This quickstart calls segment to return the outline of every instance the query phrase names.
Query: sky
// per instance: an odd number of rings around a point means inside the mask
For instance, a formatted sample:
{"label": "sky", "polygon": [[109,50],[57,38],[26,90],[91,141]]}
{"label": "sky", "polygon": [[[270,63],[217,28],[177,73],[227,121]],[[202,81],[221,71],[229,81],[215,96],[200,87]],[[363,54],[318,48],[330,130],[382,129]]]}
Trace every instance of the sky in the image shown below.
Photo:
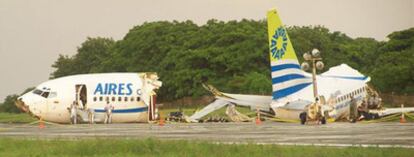
{"label": "sky", "polygon": [[57,0],[0,0],[0,94],[0,103],[9,94],[19,94],[29,87],[33,87],[47,80],[54,69],[50,66],[57,60],[59,54],[74,55],[76,50],[87,37],[107,37],[119,40],[134,26],[147,22],[163,20],[176,20],[180,21],[191,20],[200,25],[204,24],[210,19],[216,19],[224,21],[247,19],[261,20],[265,18],[267,9],[277,8],[283,23],[289,26],[323,25],[333,31],[341,31],[351,37],[370,37],[379,40],[387,40],[386,36],[392,32],[414,27],[414,0],[283,0]]}

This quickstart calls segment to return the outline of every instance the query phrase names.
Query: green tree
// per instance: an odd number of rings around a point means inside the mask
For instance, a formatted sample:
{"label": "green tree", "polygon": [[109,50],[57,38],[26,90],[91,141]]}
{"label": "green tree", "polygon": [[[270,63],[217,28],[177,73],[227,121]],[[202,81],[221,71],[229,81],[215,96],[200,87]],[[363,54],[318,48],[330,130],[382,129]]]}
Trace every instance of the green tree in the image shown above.
{"label": "green tree", "polygon": [[75,74],[80,73],[75,67],[74,61],[73,57],[66,56],[62,55],[59,55],[58,59],[52,65],[52,67],[56,69],[51,75],[50,78],[56,78],[64,76],[71,75]]}
{"label": "green tree", "polygon": [[372,83],[373,85],[383,92],[393,92],[401,94],[414,94],[414,73],[412,69],[414,69],[414,28],[410,28],[405,30],[394,32],[388,35],[389,41],[382,43],[380,47],[378,48],[378,52],[375,54],[377,57],[371,67]]}
{"label": "green tree", "polygon": [[15,101],[16,101],[18,97],[19,96],[15,94],[13,95],[9,95],[5,98],[3,103],[0,104],[0,112],[19,113],[21,112],[15,105]]}
{"label": "green tree", "polygon": [[[269,58],[269,51],[267,37],[266,21],[262,20],[258,21],[246,20],[225,22],[212,19],[204,25],[198,26],[191,21],[173,22],[162,21],[145,23],[134,27],[127,33],[123,39],[116,41],[106,38],[89,38],[79,47],[76,56],[60,56],[52,66],[57,69],[50,75],[54,78],[73,74],[103,72],[157,72],[163,82],[163,86],[158,93],[161,100],[171,100],[188,96],[200,96],[208,93],[201,87],[201,83],[209,83],[226,92],[230,92],[250,94],[271,94],[271,86]],[[322,26],[307,26],[299,27],[288,27],[288,33],[299,60],[301,63],[303,53],[310,51],[314,48],[318,48],[322,53],[326,67],[322,72],[333,66],[345,63],[367,75],[372,76],[372,84],[382,91],[386,92],[413,93],[413,84],[412,60],[414,37],[414,28],[396,32],[389,35],[390,40],[386,42],[379,42],[370,38],[359,38],[353,39],[338,31],[333,32]]]}
{"label": "green tree", "polygon": [[59,55],[58,60],[51,66],[57,69],[51,74],[51,78],[56,78],[64,76],[76,74],[93,73],[98,72],[103,70],[99,66],[104,60],[108,59],[112,48],[115,43],[114,39],[106,38],[100,38],[102,37],[92,38],[88,37],[86,41],[82,43],[82,44],[77,50],[77,54],[71,57],[62,55]]}
{"label": "green tree", "polygon": [[[15,106],[15,102],[19,96],[20,95],[14,94],[10,95],[9,95],[4,99],[3,103],[0,103],[0,112],[18,113],[21,113],[21,110],[16,107],[18,106]],[[34,89],[32,86],[31,88],[27,88],[21,95],[22,95],[33,90]]]}

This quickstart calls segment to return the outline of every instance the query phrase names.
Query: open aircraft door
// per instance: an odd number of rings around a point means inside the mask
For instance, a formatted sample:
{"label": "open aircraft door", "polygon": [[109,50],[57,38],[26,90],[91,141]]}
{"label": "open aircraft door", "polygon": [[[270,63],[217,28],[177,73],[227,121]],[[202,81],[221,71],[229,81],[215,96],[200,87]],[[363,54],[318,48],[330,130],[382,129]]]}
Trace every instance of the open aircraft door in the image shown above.
{"label": "open aircraft door", "polygon": [[78,107],[82,109],[86,108],[87,100],[87,90],[86,85],[82,84],[79,84],[75,85],[76,94],[75,99],[75,100],[77,103]]}
{"label": "open aircraft door", "polygon": [[156,96],[154,93],[151,97],[150,95],[150,102],[148,107],[148,111],[149,121],[153,121],[156,120],[156,114],[158,113],[155,113],[156,105]]}

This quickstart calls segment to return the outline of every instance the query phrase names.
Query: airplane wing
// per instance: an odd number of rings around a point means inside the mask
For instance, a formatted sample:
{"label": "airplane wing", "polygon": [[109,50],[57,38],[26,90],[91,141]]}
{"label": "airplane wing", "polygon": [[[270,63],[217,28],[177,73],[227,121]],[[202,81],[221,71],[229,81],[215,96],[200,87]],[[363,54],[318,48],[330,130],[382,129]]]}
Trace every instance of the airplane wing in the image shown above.
{"label": "airplane wing", "polygon": [[217,99],[212,103],[208,105],[201,110],[197,112],[188,118],[190,122],[196,122],[201,118],[208,114],[225,106],[230,103],[231,102],[229,102],[225,100]]}
{"label": "airplane wing", "polygon": [[265,111],[270,111],[270,104],[272,100],[272,96],[251,95],[233,94],[225,93],[221,92],[214,87],[210,85],[203,84],[203,87],[208,90],[214,95],[215,95],[216,99],[214,102],[208,105],[201,110],[197,112],[193,115],[188,118],[189,121],[194,122],[195,122],[204,116],[229,104],[235,104],[237,105],[250,107],[253,110],[258,108],[259,109]]}
{"label": "airplane wing", "polygon": [[268,111],[270,110],[270,105],[272,100],[272,96],[254,95],[236,94],[224,93],[218,90],[214,87],[210,85],[203,84],[203,87],[208,90],[214,95],[216,96],[216,99],[221,99],[237,105],[250,107],[252,110],[258,108],[261,110]]}
{"label": "airplane wing", "polygon": [[[237,105],[250,107],[252,110],[259,109],[263,111],[270,111],[271,96],[265,97],[267,96],[260,96],[256,97],[253,95],[238,95],[237,93],[238,98],[243,98],[241,99],[237,99],[226,97],[220,96],[216,96],[216,100],[205,107],[201,110],[189,117],[189,121],[192,122],[196,122],[201,118],[208,114],[221,108],[229,104],[235,104]],[[246,98],[251,98],[251,100],[247,100]]]}
{"label": "airplane wing", "polygon": [[[258,109],[265,111],[270,111],[270,106],[271,100],[272,102],[271,96],[265,96],[247,95],[241,95],[237,94],[238,97],[236,98],[218,97],[218,96],[215,98],[222,100],[227,101],[227,102],[242,106],[250,107],[252,111],[253,110]],[[236,94],[231,94],[234,95]]]}
{"label": "airplane wing", "polygon": [[406,108],[388,108],[381,110],[370,110],[370,113],[379,113],[377,114],[381,117],[394,114],[399,113],[403,113],[414,112],[414,107],[408,107]]}

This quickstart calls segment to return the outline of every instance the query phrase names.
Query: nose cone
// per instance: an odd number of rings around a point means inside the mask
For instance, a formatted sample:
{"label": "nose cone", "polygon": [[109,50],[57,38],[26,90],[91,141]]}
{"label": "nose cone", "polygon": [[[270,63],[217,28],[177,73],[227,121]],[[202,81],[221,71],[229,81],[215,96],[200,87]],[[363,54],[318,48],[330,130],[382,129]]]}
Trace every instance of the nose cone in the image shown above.
{"label": "nose cone", "polygon": [[15,105],[20,109],[25,112],[28,113],[33,116],[38,116],[41,112],[40,107],[39,105],[43,103],[43,102],[39,100],[41,98],[38,98],[39,96],[33,94],[29,92],[30,93],[27,93],[22,96],[18,97],[16,101],[15,100]]}
{"label": "nose cone", "polygon": [[24,102],[22,97],[19,97],[15,102],[15,104],[18,108],[24,112],[29,113],[29,106],[27,106]]}

